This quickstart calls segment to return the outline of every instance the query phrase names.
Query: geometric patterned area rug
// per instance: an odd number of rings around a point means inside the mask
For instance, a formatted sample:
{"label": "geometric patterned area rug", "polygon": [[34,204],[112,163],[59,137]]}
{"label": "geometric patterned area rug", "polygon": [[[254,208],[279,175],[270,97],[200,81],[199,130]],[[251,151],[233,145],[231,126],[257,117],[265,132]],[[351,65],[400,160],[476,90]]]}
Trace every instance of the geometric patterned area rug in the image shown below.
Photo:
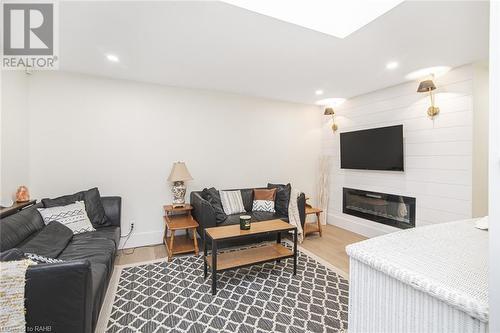
{"label": "geometric patterned area rug", "polygon": [[332,269],[314,259],[299,249],[298,256],[297,276],[293,276],[293,258],[283,260],[279,263],[272,262],[219,273],[217,295],[212,296],[210,272],[206,280],[203,279],[203,256],[192,256],[174,257],[170,263],[164,260],[119,268],[116,272],[115,281],[104,305],[100,320],[100,332],[214,332],[257,332],[261,333],[278,332],[338,332],[347,330],[348,292],[348,281]]}

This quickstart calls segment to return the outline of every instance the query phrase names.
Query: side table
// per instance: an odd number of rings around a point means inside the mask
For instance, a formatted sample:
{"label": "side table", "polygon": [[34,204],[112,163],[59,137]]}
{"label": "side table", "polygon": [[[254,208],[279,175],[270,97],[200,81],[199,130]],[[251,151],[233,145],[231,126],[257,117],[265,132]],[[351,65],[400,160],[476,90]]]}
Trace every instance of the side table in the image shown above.
{"label": "side table", "polygon": [[36,204],[36,200],[28,200],[30,201],[22,202],[17,202],[12,205],[13,206],[7,207],[1,207],[0,210],[0,218],[3,218],[18,212],[32,205]]}
{"label": "side table", "polygon": [[311,233],[319,232],[320,238],[322,235],[322,231],[320,219],[320,215],[323,211],[321,209],[312,207],[308,205],[305,210],[306,218],[308,214],[309,215],[316,215],[316,223],[307,223],[307,221],[304,225],[304,236],[306,236]]}
{"label": "side table", "polygon": [[[164,219],[165,227],[163,240],[167,250],[168,260],[170,261],[173,255],[183,253],[194,252],[197,256],[199,252],[196,233],[196,229],[199,225],[198,224],[191,214],[192,206],[187,204],[183,207],[175,208],[171,205],[167,205],[163,206],[165,214]],[[186,233],[185,237],[175,237],[175,232],[178,230],[185,230]],[[190,239],[189,231],[191,231],[193,239]]]}

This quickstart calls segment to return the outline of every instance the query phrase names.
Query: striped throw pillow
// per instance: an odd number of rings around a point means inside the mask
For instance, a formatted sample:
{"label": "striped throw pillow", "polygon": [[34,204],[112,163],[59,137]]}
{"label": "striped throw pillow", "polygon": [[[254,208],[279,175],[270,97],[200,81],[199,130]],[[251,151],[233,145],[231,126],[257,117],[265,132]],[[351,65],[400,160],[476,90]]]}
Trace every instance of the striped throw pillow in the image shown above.
{"label": "striped throw pillow", "polygon": [[246,212],[244,207],[242,198],[241,191],[237,190],[238,191],[219,191],[224,212],[228,215],[242,213]]}

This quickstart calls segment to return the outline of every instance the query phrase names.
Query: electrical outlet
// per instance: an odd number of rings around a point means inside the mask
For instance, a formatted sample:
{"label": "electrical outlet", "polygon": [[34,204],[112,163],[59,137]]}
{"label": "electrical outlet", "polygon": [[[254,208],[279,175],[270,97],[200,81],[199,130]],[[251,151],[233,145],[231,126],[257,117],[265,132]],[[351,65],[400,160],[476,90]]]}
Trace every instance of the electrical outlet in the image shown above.
{"label": "electrical outlet", "polygon": [[130,232],[132,232],[134,228],[135,224],[135,222],[133,219],[130,223]]}

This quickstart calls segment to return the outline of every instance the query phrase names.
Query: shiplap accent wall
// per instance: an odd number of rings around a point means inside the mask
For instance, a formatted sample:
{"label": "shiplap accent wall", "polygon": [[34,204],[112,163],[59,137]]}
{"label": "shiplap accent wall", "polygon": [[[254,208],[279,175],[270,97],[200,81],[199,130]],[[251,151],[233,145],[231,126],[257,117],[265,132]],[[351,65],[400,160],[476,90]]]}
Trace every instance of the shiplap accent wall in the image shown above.
{"label": "shiplap accent wall", "polygon": [[[331,176],[330,201],[327,219],[329,223],[372,237],[399,229],[342,213],[342,188],[346,187],[413,197],[416,197],[416,227],[467,218],[472,216],[472,205],[473,109],[473,76],[472,65],[457,68],[436,79],[436,104],[442,111],[433,121],[427,117],[426,111],[430,103],[428,95],[416,93],[418,82],[409,82],[350,99],[336,109],[336,119],[339,129],[334,135],[331,130],[331,120],[325,121],[322,131],[322,153],[333,157]],[[404,172],[351,170],[340,169],[340,156],[339,133],[399,124],[404,124]]]}

